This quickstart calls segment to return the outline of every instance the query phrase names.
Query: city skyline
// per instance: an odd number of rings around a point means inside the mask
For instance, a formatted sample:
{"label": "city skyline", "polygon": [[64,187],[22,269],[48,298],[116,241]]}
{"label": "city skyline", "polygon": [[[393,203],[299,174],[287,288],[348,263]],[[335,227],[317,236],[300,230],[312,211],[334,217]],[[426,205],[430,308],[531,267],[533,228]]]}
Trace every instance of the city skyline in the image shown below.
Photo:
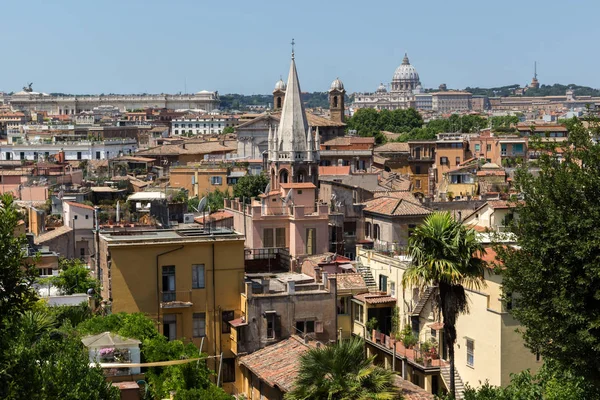
{"label": "city skyline", "polygon": [[[304,92],[325,91],[337,76],[343,81],[348,92],[374,91],[381,82],[388,84],[406,51],[419,74],[424,87],[432,89],[445,82],[449,88],[492,87],[515,84],[526,85],[533,77],[533,63],[537,61],[540,84],[570,83],[600,88],[600,81],[593,68],[597,56],[588,50],[587,39],[597,33],[592,17],[600,6],[589,1],[586,14],[557,2],[482,4],[469,1],[450,5],[440,2],[433,4],[434,12],[427,14],[416,4],[397,4],[388,0],[364,10],[351,2],[284,4],[275,3],[249,4],[237,2],[227,9],[216,4],[200,5],[190,1],[175,1],[171,10],[174,17],[165,19],[165,12],[153,1],[106,2],[100,9],[71,0],[51,5],[37,1],[27,10],[16,4],[3,5],[6,18],[5,32],[18,32],[19,40],[5,41],[5,54],[12,55],[0,66],[0,91],[16,92],[31,81],[35,91],[81,94],[120,93],[193,93],[202,90],[247,94],[269,94],[280,76],[285,75],[291,50],[290,41],[295,38],[298,69]],[[550,27],[558,14],[561,21],[578,21],[559,33]],[[572,62],[578,53],[586,55],[585,62]]]}

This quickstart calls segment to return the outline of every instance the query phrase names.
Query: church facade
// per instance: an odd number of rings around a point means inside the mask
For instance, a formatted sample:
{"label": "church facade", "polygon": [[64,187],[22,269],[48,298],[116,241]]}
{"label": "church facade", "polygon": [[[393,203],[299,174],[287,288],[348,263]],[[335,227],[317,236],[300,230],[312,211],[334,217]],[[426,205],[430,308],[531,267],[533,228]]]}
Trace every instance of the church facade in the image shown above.
{"label": "church facade", "polygon": [[[290,89],[281,78],[275,85],[273,92],[273,110],[262,114],[252,120],[239,125],[236,129],[238,137],[238,145],[237,154],[239,158],[248,159],[263,159],[266,155],[270,139],[270,131],[276,132],[282,120],[282,112],[285,102],[286,94],[291,93]],[[305,111],[304,114],[308,124],[314,131],[318,130],[321,143],[345,134],[345,90],[342,81],[338,78],[332,82],[329,91],[329,105],[330,117],[328,118]]]}
{"label": "church facade", "polygon": [[419,75],[415,67],[410,64],[407,54],[405,54],[401,65],[395,70],[390,87],[389,92],[383,82],[374,93],[356,93],[353,105],[353,109],[368,108],[372,108],[380,110],[384,109],[393,110],[398,109],[417,108],[416,95],[421,94],[423,90],[421,84]]}

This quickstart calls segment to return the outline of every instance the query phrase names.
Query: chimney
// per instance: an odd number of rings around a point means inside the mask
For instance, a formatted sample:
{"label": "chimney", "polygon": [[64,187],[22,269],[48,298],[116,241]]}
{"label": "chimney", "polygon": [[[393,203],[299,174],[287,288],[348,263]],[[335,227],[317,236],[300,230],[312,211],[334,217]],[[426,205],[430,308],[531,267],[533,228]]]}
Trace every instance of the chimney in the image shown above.
{"label": "chimney", "polygon": [[269,279],[267,278],[261,278],[261,284],[263,292],[263,294],[268,294],[269,292]]}
{"label": "chimney", "polygon": [[245,291],[247,299],[248,300],[250,300],[252,297],[253,293],[252,286],[252,282],[246,282],[245,285]]}
{"label": "chimney", "polygon": [[295,281],[288,281],[287,284],[287,290],[289,295],[294,295],[295,293]]}
{"label": "chimney", "polygon": [[322,275],[322,281],[323,285],[326,290],[328,289],[328,274],[327,272],[323,272]]}

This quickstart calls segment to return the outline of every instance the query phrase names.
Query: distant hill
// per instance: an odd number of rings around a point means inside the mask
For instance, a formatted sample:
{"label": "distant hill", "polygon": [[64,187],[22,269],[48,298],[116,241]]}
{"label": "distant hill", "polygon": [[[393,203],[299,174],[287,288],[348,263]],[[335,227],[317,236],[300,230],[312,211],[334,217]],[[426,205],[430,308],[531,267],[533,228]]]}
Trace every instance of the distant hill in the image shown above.
{"label": "distant hill", "polygon": [[[542,85],[537,89],[529,88],[523,96],[527,97],[540,96],[557,96],[564,95],[569,88],[573,89],[575,96],[600,96],[600,90],[589,87],[572,84],[567,85],[557,84],[551,85]],[[520,88],[520,85],[515,84],[499,87],[490,88],[468,87],[464,89],[469,92],[470,92],[474,95],[481,95],[491,97],[499,96],[504,97],[513,96],[515,90]]]}

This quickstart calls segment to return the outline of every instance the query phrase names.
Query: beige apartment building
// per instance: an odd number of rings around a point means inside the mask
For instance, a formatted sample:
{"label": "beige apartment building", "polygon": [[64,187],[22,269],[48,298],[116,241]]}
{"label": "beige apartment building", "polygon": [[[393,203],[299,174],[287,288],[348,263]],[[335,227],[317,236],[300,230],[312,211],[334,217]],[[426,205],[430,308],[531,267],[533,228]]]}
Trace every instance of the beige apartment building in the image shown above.
{"label": "beige apartment building", "polygon": [[[380,251],[359,246],[357,250],[357,269],[362,272],[366,282],[371,282],[370,293],[352,296],[352,334],[366,338],[369,355],[376,354],[382,364],[400,373],[402,377],[432,393],[447,389],[449,382],[447,350],[443,340],[443,325],[432,302],[432,292],[430,288],[422,291],[413,287],[402,288],[402,278],[410,263],[410,258],[401,252]],[[515,331],[520,325],[508,312],[509,306],[502,301],[502,278],[490,268],[485,273],[485,286],[477,290],[468,290],[470,313],[459,317],[457,327],[457,342],[455,346],[456,373],[457,387],[464,388],[464,383],[476,388],[487,380],[493,385],[505,385],[509,383],[511,373],[516,373],[528,368],[535,372],[541,365],[540,360],[526,348],[520,334]],[[391,337],[391,317],[397,310],[402,327],[409,325],[421,344],[430,340],[437,344],[437,357],[430,357],[417,350],[406,349]],[[367,323],[372,317],[378,320],[377,332],[368,332]],[[487,248],[486,261],[493,262],[496,254]],[[490,243],[486,237],[482,235],[482,242]]]}

